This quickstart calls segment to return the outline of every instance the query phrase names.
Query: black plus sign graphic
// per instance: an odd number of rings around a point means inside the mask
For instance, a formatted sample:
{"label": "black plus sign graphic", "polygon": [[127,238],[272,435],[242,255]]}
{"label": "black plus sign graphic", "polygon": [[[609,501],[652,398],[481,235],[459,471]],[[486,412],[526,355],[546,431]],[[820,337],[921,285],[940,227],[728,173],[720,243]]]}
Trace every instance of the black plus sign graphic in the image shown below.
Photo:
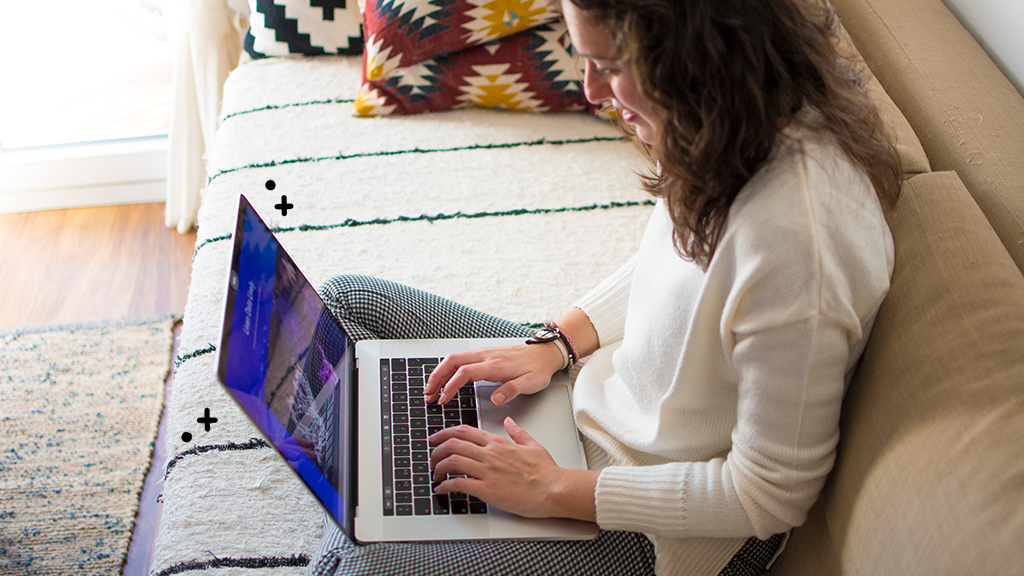
{"label": "black plus sign graphic", "polygon": [[219,420],[210,416],[210,412],[209,408],[205,408],[204,417],[196,419],[198,423],[204,424],[206,432],[210,431],[210,424],[215,423]]}
{"label": "black plus sign graphic", "polygon": [[286,216],[289,209],[294,208],[294,204],[288,203],[286,195],[282,195],[281,199],[281,203],[275,205],[275,208],[281,211],[282,216]]}

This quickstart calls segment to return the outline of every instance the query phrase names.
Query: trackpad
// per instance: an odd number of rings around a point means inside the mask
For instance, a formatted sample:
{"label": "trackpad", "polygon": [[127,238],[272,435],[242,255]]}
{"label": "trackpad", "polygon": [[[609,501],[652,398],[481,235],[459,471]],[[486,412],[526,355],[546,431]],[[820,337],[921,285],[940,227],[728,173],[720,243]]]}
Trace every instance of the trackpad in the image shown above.
{"label": "trackpad", "polygon": [[499,385],[487,382],[476,383],[480,427],[489,432],[509,438],[504,426],[505,417],[511,417],[519,427],[527,432],[549,452],[560,467],[571,469],[586,469],[585,459],[573,419],[571,405],[571,391],[567,384],[554,381],[546,389],[532,395],[520,395],[501,407],[496,405],[489,398]]}

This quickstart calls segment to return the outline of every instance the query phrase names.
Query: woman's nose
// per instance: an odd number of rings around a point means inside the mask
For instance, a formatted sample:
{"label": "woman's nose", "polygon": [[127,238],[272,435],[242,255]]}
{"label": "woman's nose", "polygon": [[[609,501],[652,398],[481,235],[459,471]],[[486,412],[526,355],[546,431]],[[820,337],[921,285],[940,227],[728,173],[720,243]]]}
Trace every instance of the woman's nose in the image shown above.
{"label": "woman's nose", "polygon": [[610,85],[605,77],[596,71],[594,64],[588,60],[586,63],[584,75],[584,94],[588,101],[594,104],[599,104],[611,97]]}

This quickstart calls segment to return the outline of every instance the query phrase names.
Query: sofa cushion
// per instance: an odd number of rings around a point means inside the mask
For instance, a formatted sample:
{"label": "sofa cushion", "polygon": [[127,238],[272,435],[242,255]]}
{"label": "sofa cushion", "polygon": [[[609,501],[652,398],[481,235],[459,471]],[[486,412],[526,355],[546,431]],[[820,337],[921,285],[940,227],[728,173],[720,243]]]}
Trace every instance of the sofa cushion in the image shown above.
{"label": "sofa cushion", "polygon": [[1007,574],[1024,565],[1024,459],[1021,455],[1024,426],[1024,280],[992,229],[954,172],[923,174],[909,180],[889,222],[897,251],[890,293],[881,306],[870,340],[844,403],[837,462],[821,495],[804,525],[794,530],[787,548],[772,571],[774,576],[860,574],[885,575]]}
{"label": "sofa cushion", "polygon": [[902,170],[905,177],[930,171],[928,159],[916,134],[902,113],[886,92],[865,62],[849,35],[840,22],[839,27],[839,42],[838,49],[840,57],[854,65],[865,78],[868,95],[878,108],[881,116],[893,137],[901,160]]}
{"label": "sofa cushion", "polygon": [[864,59],[918,134],[933,170],[955,170],[992,225],[1020,270],[1024,268],[1024,99],[940,0],[831,0]]}
{"label": "sofa cushion", "polygon": [[345,55],[357,55],[363,52],[363,39],[361,30],[362,16],[355,0],[326,3],[309,0],[249,0],[250,14],[250,26],[243,43],[245,51],[254,59],[275,56],[340,54]]}
{"label": "sofa cushion", "polygon": [[405,68],[436,57],[486,43],[556,19],[558,15],[552,4],[546,0],[516,0],[501,2],[491,2],[483,0],[448,0],[441,2],[434,0],[366,0],[364,10],[364,28],[367,41],[364,80],[378,80],[387,76],[394,68]]}
{"label": "sofa cushion", "polygon": [[[357,96],[354,108],[356,116],[376,116],[446,110],[471,106],[520,111],[543,112],[596,109],[589,105],[583,93],[581,77],[569,47],[564,22],[559,21],[537,26],[483,45],[444,55],[407,67],[390,70],[384,78],[367,81],[364,69],[364,81]],[[364,53],[364,66],[369,67],[370,52]]]}

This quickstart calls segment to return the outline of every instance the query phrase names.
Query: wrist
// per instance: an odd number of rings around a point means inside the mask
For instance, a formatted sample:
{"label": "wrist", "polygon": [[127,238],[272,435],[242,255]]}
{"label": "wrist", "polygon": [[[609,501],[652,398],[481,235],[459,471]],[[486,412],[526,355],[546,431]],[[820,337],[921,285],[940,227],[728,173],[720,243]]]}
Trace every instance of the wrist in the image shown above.
{"label": "wrist", "polygon": [[543,352],[544,358],[544,364],[552,375],[566,367],[568,357],[564,351],[559,349],[555,342],[534,344],[531,348],[536,348]]}
{"label": "wrist", "polygon": [[550,489],[546,503],[553,517],[568,518],[592,522],[596,522],[596,487],[600,471],[582,470],[574,470],[558,468],[559,474],[553,481],[549,483]]}

